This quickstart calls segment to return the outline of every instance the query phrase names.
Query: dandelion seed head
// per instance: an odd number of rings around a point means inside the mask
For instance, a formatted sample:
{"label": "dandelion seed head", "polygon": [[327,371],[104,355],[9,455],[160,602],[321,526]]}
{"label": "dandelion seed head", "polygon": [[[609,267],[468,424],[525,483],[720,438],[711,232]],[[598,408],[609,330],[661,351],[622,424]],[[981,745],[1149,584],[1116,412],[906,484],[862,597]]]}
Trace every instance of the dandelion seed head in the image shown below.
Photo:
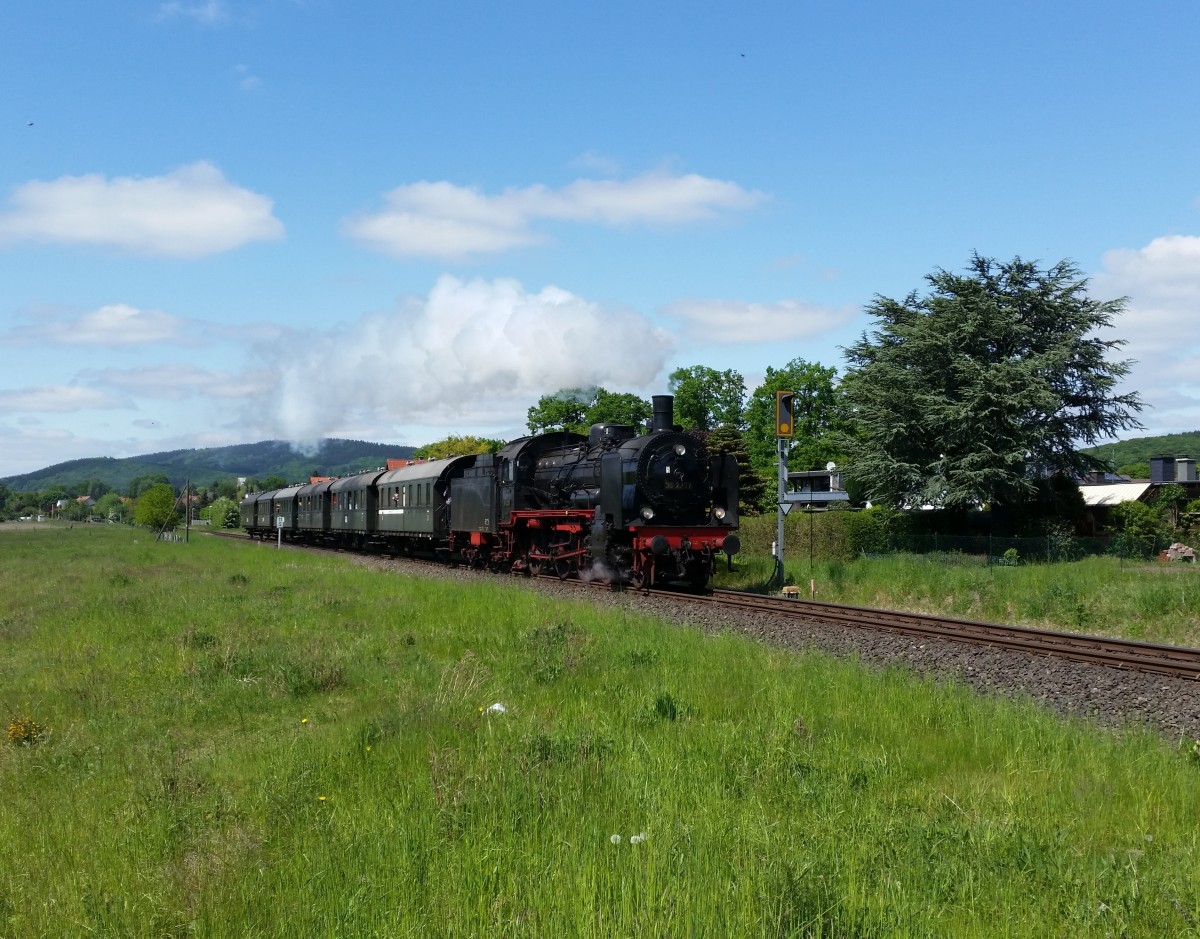
{"label": "dandelion seed head", "polygon": [[611,843],[615,845],[621,843],[622,838],[620,834],[614,834],[609,839]]}

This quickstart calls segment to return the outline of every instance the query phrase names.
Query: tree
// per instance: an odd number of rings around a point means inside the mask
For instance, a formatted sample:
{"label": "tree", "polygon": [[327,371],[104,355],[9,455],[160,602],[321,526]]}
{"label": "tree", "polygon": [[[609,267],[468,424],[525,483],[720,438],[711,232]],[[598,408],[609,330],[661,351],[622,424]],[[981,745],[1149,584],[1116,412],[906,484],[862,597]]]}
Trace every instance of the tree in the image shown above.
{"label": "tree", "polygon": [[527,412],[527,425],[531,434],[539,434],[557,430],[570,430],[580,432],[588,408],[594,399],[596,388],[570,388],[560,390],[554,394],[542,396],[536,405],[529,408]]}
{"label": "tree", "polygon": [[653,413],[652,404],[648,401],[631,393],[614,393],[597,387],[593,401],[585,416],[588,425],[595,424],[620,424],[640,427],[647,424]]}
{"label": "tree", "polygon": [[600,387],[562,389],[554,394],[541,397],[536,405],[527,411],[527,424],[532,434],[563,430],[586,434],[592,424],[626,424],[636,426],[644,424],[652,414],[651,402],[629,393],[614,393]]}
{"label": "tree", "polygon": [[497,453],[505,444],[503,440],[476,437],[472,435],[458,436],[452,435],[442,440],[427,444],[415,450],[414,456],[421,459],[434,460],[469,454]]}
{"label": "tree", "polygon": [[788,467],[799,470],[819,469],[841,456],[832,434],[840,419],[841,397],[836,385],[837,369],[795,358],[779,369],[768,366],[763,383],[751,395],[745,411],[747,425],[746,446],[753,464],[760,472],[770,474],[777,465],[777,442],[775,422],[775,396],[777,391],[788,390],[795,392],[794,411],[794,436],[788,443]]}
{"label": "tree", "polygon": [[178,509],[176,495],[170,484],[160,483],[143,492],[136,502],[134,513],[134,524],[158,531],[173,527],[183,518]]}
{"label": "tree", "polygon": [[238,504],[232,499],[223,496],[217,498],[200,512],[201,517],[209,520],[213,527],[229,529],[240,527],[240,517]]}
{"label": "tree", "polygon": [[851,367],[842,383],[857,431],[847,441],[854,473],[875,501],[966,508],[974,505],[1019,502],[1034,496],[1036,476],[1057,472],[1076,477],[1100,465],[1098,459],[1079,450],[1125,429],[1141,427],[1134,415],[1142,406],[1137,393],[1116,394],[1116,384],[1128,371],[1128,361],[1110,361],[1108,355],[1124,343],[1096,335],[1124,310],[1125,300],[1097,301],[1086,296],[1087,281],[1076,266],[1064,260],[1043,271],[1019,258],[1005,264],[974,254],[966,276],[939,269],[926,277],[932,291],[920,298],[915,291],[900,302],[878,295],[868,308],[878,327],[845,351]]}
{"label": "tree", "polygon": [[127,514],[124,504],[119,496],[114,492],[109,492],[99,498],[93,509],[94,514],[99,515],[106,519],[113,521],[125,521]]}
{"label": "tree", "polygon": [[711,430],[725,424],[740,428],[744,425],[743,403],[746,395],[744,379],[740,373],[730,368],[720,372],[707,366],[698,365],[677,369],[670,374],[668,388],[675,397],[674,408],[675,420],[685,429]]}
{"label": "tree", "polygon": [[744,435],[739,429],[731,425],[723,425],[710,432],[692,432],[699,436],[703,436],[706,447],[714,458],[729,454],[735,456],[738,466],[739,513],[744,516],[757,515],[761,514],[767,491],[766,481],[752,464],[744,440]]}
{"label": "tree", "polygon": [[128,486],[126,494],[131,498],[136,499],[144,493],[155,486],[170,483],[164,474],[150,474],[136,477],[131,480]]}

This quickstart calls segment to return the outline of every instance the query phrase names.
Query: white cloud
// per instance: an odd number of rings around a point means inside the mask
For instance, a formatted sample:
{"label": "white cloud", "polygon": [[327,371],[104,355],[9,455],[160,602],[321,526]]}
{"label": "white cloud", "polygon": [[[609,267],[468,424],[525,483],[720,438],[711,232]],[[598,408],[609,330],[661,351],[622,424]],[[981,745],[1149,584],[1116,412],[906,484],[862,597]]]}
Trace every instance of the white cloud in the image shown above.
{"label": "white cloud", "polygon": [[85,410],[107,410],[129,408],[133,406],[130,400],[117,397],[103,390],[79,385],[57,385],[0,392],[0,408],[10,413],[20,412],[61,413]]}
{"label": "white cloud", "polygon": [[261,347],[258,353],[277,378],[272,396],[256,399],[247,416],[263,420],[262,432],[308,442],[363,423],[493,425],[500,420],[508,424],[541,396],[564,387],[593,384],[619,389],[646,386],[660,371],[670,348],[670,338],[636,311],[607,309],[552,285],[532,294],[514,280],[465,282],[446,275],[437,282],[427,298],[409,301],[387,314],[370,314],[332,334],[298,333]]}
{"label": "white cloud", "polygon": [[764,193],[744,189],[733,183],[692,175],[649,174],[629,180],[578,180],[558,190],[538,185],[491,195],[447,182],[420,182],[399,187],[384,195],[385,209],[346,220],[342,228],[348,235],[376,249],[398,257],[417,256],[456,259],[471,255],[494,253],[544,242],[547,238],[530,227],[539,219],[618,226],[637,225],[678,225],[709,219],[725,212],[747,210],[767,199]]}
{"label": "white cloud", "polygon": [[284,226],[272,215],[272,200],[229,183],[217,167],[203,160],[156,178],[121,177],[110,180],[98,175],[63,177],[52,182],[34,181],[15,188],[10,197],[11,209],[0,215],[0,242],[14,243],[23,241],[104,246],[135,254],[195,259],[227,251],[251,241],[279,239]]}
{"label": "white cloud", "polygon": [[160,5],[158,15],[158,20],[166,20],[182,17],[192,19],[204,25],[216,25],[229,20],[230,14],[226,3],[222,0],[206,0],[200,3],[185,3],[180,0],[171,0]]}
{"label": "white cloud", "polygon": [[57,344],[114,347],[141,345],[149,343],[172,342],[183,339],[187,322],[179,317],[160,311],[149,311],[118,303],[103,306],[72,319],[56,319],[30,326],[17,327],[7,337],[18,342],[43,341]]}
{"label": "white cloud", "polygon": [[1129,297],[1126,313],[1115,322],[1108,338],[1119,338],[1128,341],[1118,355],[1136,360],[1126,383],[1155,408],[1143,412],[1142,419],[1151,433],[1200,430],[1200,236],[1167,236],[1153,240],[1141,249],[1117,249],[1104,254],[1102,271],[1093,277],[1088,294],[1097,298]]}
{"label": "white cloud", "polygon": [[240,399],[268,391],[271,385],[271,377],[260,372],[247,372],[237,375],[224,371],[203,369],[195,365],[175,365],[146,366],[129,369],[108,368],[82,370],[80,377],[96,385],[119,390],[138,397],[162,400],[182,400],[195,396],[223,399]]}
{"label": "white cloud", "polygon": [[249,93],[260,91],[262,87],[262,80],[250,70],[249,66],[242,64],[235,66],[234,71],[238,79],[238,84],[242,91]]}
{"label": "white cloud", "polygon": [[687,333],[702,336],[705,342],[736,343],[751,343],[792,340],[811,337],[842,328],[860,313],[856,306],[827,307],[796,300],[784,300],[773,303],[756,303],[738,300],[700,299],[677,301],[666,306],[662,311],[665,315],[681,323]]}

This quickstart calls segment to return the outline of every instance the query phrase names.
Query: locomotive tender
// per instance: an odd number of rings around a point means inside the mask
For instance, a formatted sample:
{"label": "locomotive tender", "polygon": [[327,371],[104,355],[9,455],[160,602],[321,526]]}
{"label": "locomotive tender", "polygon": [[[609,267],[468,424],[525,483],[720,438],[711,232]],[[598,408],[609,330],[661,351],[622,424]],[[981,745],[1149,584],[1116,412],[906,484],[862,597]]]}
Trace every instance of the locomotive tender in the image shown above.
{"label": "locomotive tender", "polygon": [[464,455],[247,495],[240,505],[243,527],[254,536],[396,553],[436,554],[449,562],[537,575],[545,571],[637,587],[674,582],[703,589],[713,574],[719,552],[731,557],[739,549],[737,465],[733,456],[710,456],[703,444],[673,427],[673,396],[653,397],[653,417],[647,434],[640,435],[629,425],[596,424],[587,436],[564,431],[518,438],[497,453]]}

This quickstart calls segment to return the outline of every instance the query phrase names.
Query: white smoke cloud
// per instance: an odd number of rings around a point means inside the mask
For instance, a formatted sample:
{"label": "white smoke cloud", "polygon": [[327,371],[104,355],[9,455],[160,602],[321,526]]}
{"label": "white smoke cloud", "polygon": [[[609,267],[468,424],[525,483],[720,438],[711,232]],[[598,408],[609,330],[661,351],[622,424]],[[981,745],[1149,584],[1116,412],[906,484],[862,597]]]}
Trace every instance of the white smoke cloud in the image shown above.
{"label": "white smoke cloud", "polygon": [[368,315],[327,332],[298,332],[258,349],[258,354],[276,377],[274,393],[255,403],[270,419],[262,430],[297,441],[311,441],[356,426],[381,422],[478,428],[502,422],[510,427],[538,398],[565,387],[600,385],[615,389],[647,386],[661,370],[671,346],[669,336],[636,311],[605,308],[552,285],[532,294],[512,279],[467,281],[443,275],[425,299],[405,302],[392,312]]}
{"label": "white smoke cloud", "polygon": [[29,241],[62,244],[83,244],[107,247],[135,254],[193,259],[221,253],[251,241],[279,239],[284,227],[273,215],[270,199],[229,183],[217,167],[203,160],[159,177],[107,179],[98,175],[63,177],[52,182],[32,181],[16,188],[10,196],[11,210],[0,215],[0,242]]}

